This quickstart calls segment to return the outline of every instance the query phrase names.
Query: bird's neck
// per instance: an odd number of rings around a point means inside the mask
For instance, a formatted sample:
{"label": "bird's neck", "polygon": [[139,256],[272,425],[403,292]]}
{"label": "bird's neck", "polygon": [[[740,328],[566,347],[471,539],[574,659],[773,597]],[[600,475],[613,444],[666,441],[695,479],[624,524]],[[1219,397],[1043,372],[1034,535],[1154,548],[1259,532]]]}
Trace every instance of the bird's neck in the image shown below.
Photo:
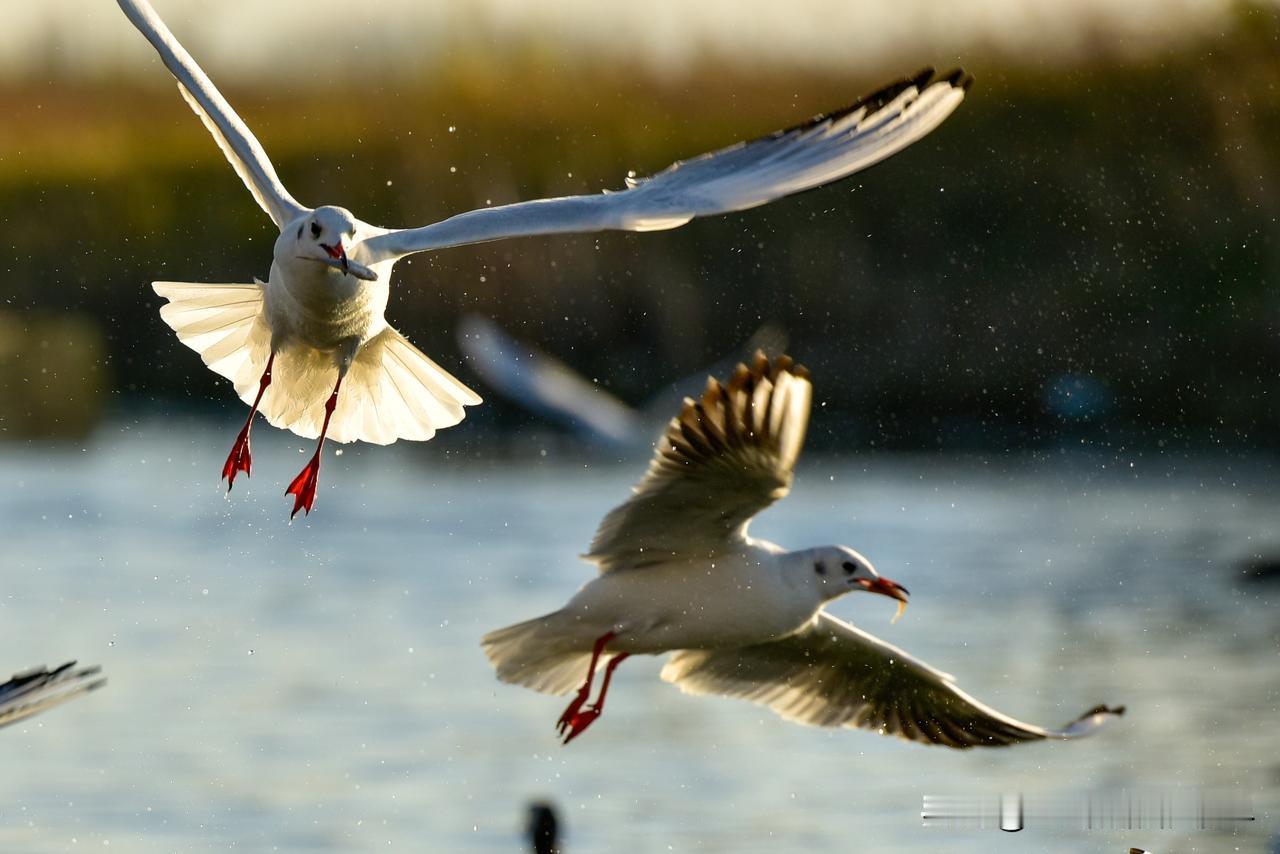
{"label": "bird's neck", "polygon": [[813,568],[813,555],[809,550],[797,551],[786,551],[771,543],[765,543],[774,549],[770,557],[779,583],[785,590],[789,598],[811,609],[811,614],[816,612],[830,597],[824,585],[820,584]]}
{"label": "bird's neck", "polygon": [[[783,574],[790,584],[800,590],[804,591],[813,603],[815,613],[825,604],[849,592],[849,586],[845,584],[838,570],[830,565],[829,555],[824,555],[824,549],[807,549],[799,551],[787,552],[779,557],[783,565]],[[814,566],[826,557],[827,570],[825,574],[819,574]]]}
{"label": "bird's neck", "polygon": [[362,280],[353,276],[344,274],[338,269],[312,261],[295,257],[277,255],[275,264],[281,271],[291,287],[341,298],[350,297],[359,291],[363,284]]}

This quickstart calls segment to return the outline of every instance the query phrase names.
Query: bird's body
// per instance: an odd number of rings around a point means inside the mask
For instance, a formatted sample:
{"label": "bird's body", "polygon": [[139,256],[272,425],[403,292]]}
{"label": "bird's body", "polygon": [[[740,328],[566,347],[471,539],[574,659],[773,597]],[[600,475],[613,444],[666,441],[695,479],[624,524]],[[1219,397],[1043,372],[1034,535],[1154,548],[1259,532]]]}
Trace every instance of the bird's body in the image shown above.
{"label": "bird's body", "polygon": [[275,244],[270,274],[266,287],[264,307],[269,325],[278,337],[279,346],[299,345],[335,354],[335,367],[354,357],[353,353],[388,326],[385,317],[393,259],[376,262],[366,257],[365,240],[383,231],[360,221],[343,208],[322,209],[333,213],[339,227],[351,234],[351,247],[348,251],[349,262],[366,266],[376,278],[368,279],[350,275],[338,268],[318,264],[299,256],[298,233],[306,231],[308,218],[304,216],[285,226]]}
{"label": "bird's body", "polygon": [[594,641],[607,632],[615,633],[609,649],[634,654],[660,654],[676,649],[703,649],[766,642],[794,632],[814,617],[824,601],[797,565],[797,557],[770,543],[745,539],[737,549],[714,557],[674,560],[636,571],[611,571],[588,581],[560,612],[562,624],[572,627],[580,650],[589,652]]}
{"label": "bird's body", "polygon": [[627,178],[627,189],[598,195],[545,199],[470,211],[421,228],[394,229],[371,225],[338,206],[309,208],[296,201],[284,187],[260,144],[146,0],[117,0],[127,17],[149,41],[178,81],[181,94],[203,122],[256,201],[280,229],[268,280],[263,284],[210,285],[157,282],[154,290],[171,302],[160,312],[182,341],[198,351],[211,369],[229,378],[252,410],[222,470],[229,487],[239,472],[250,473],[249,434],[254,414],[260,410],[273,425],[319,440],[315,455],[287,490],[296,496],[294,511],[311,509],[324,439],[385,444],[401,439],[424,440],[463,419],[463,406],[479,404],[481,398],[408,343],[384,318],[394,262],[413,253],[518,236],[609,230],[648,231],[678,227],[696,217],[743,210],[847,176],[898,152],[938,126],[961,101],[970,79],[960,71],[939,77],[930,69],[876,91],[845,109],[759,139],[681,162],[648,179]]}
{"label": "bird's body", "polygon": [[[792,551],[746,534],[749,523],[758,512],[787,494],[807,426],[812,391],[807,373],[784,356],[772,364],[759,353],[750,367],[740,365],[725,385],[711,378],[700,401],[686,400],[680,415],[672,420],[632,498],[606,515],[586,556],[601,569],[561,610],[487,634],[482,643],[500,679],[549,693],[567,693],[586,678],[558,723],[566,743],[581,734],[601,713],[612,673],[629,655],[673,653],[661,675],[688,692],[740,696],[768,705],[786,718],[814,725],[861,727],[952,747],[992,746],[1049,738],[1073,738],[1093,732],[1118,710],[1097,707],[1058,731],[1021,723],[979,703],[955,687],[952,677],[825,612],[825,603],[853,591],[875,592],[898,600],[900,614],[908,595],[904,587],[879,575],[867,559],[847,546],[831,545]],[[596,668],[606,663],[599,701],[587,707]]]}

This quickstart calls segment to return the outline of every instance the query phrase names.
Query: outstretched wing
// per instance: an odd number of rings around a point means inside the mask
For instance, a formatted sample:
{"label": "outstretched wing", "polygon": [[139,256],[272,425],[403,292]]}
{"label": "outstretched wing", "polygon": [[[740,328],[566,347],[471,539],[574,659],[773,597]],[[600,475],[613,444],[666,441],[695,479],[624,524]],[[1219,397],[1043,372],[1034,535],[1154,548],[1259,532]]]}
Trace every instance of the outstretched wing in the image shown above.
{"label": "outstretched wing", "polygon": [[744,533],[750,519],[789,491],[794,467],[806,433],[812,391],[807,371],[785,355],[771,362],[758,351],[750,368],[740,363],[725,385],[710,377],[701,400],[686,399],[681,414],[670,422],[646,473],[629,501],[611,511],[601,523],[585,559],[597,563],[602,571],[636,568],[685,556],[692,557],[716,555]]}
{"label": "outstretched wing", "polygon": [[366,248],[377,258],[398,257],[415,252],[519,236],[606,230],[645,231],[675,228],[694,218],[746,209],[839,179],[879,162],[916,141],[940,124],[959,104],[972,79],[958,70],[938,78],[929,68],[911,78],[898,81],[841,110],[765,137],[677,163],[649,179],[627,179],[627,189],[600,195],[554,198],[476,210],[418,229],[392,231],[365,241]]}
{"label": "outstretched wing", "polygon": [[767,706],[787,719],[810,725],[869,729],[915,741],[953,747],[998,746],[1044,739],[1071,739],[1091,734],[1125,709],[1097,706],[1058,730],[1020,722],[988,707],[960,690],[949,675],[822,611],[805,629],[777,641],[736,649],[679,651],[665,665],[661,677],[689,693],[741,697]]}
{"label": "outstretched wing", "polygon": [[74,660],[51,671],[43,667],[17,674],[7,682],[0,685],[0,727],[9,725],[64,702],[80,694],[97,689],[106,683],[106,679],[99,676],[100,668],[95,666],[76,669]]}
{"label": "outstretched wing", "polygon": [[176,39],[146,0],[118,0],[119,5],[129,19],[153,46],[176,79],[183,97],[202,120],[229,161],[262,208],[281,230],[288,223],[308,210],[295,201],[283,186],[260,144],[193,59]]}
{"label": "outstretched wing", "polygon": [[537,413],[566,424],[588,441],[625,446],[651,441],[652,436],[646,434],[644,421],[633,409],[552,356],[513,338],[494,321],[475,313],[463,315],[458,324],[457,342],[470,361],[471,366],[487,383],[509,399]]}

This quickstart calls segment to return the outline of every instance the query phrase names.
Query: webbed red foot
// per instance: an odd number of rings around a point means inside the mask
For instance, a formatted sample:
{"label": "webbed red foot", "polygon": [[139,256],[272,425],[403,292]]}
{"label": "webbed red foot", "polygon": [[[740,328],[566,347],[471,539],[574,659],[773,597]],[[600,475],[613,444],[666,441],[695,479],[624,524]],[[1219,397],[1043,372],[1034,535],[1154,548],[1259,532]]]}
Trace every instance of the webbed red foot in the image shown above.
{"label": "webbed red foot", "polygon": [[597,640],[587,681],[561,717],[558,726],[560,735],[564,736],[562,743],[566,745],[584,732],[597,719],[602,715],[605,701],[614,671],[631,654],[620,653],[611,658],[606,666],[601,690],[596,702],[589,706],[582,708],[584,702],[589,694],[594,667],[607,642],[614,637],[614,633],[610,633]]}
{"label": "webbed red foot", "polygon": [[579,690],[573,701],[568,705],[556,724],[559,735],[564,736],[567,729],[572,725],[572,721],[578,716],[582,707],[588,698],[590,689],[588,684]]}
{"label": "webbed red foot", "polygon": [[250,448],[250,434],[254,418],[266,390],[271,383],[274,358],[274,351],[270,356],[259,382],[259,389],[244,425],[241,430],[222,469],[222,478],[228,482],[229,492],[238,473],[243,471],[247,477],[251,475],[252,458]]}
{"label": "webbed red foot", "polygon": [[243,471],[247,477],[251,476],[250,423],[246,423],[240,432],[222,469],[222,478],[228,482],[228,490],[229,492],[238,473]]}
{"label": "webbed red foot", "polygon": [[[602,713],[602,709],[597,705],[592,705],[575,713],[561,728],[561,735],[565,735],[561,744],[568,744],[586,730]],[[568,730],[567,736],[564,731],[567,726]]]}
{"label": "webbed red foot", "polygon": [[320,466],[320,450],[318,450],[302,470],[293,480],[287,489],[285,494],[293,494],[295,498],[295,503],[290,515],[291,520],[300,510],[304,510],[308,516],[314,504]]}
{"label": "webbed red foot", "polygon": [[342,374],[340,373],[333,391],[324,406],[325,414],[315,452],[312,458],[286,489],[286,493],[295,495],[295,504],[290,516],[291,521],[300,510],[305,510],[308,516],[314,504],[320,466],[320,460],[331,417],[336,407],[339,393],[342,383]]}

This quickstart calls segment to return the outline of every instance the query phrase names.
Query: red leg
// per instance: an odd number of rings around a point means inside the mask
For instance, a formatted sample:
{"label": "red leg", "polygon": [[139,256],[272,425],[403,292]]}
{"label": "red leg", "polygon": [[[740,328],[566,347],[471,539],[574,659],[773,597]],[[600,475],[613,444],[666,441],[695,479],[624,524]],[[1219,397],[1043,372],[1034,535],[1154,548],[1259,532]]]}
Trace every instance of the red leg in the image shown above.
{"label": "red leg", "polygon": [[305,509],[308,516],[314,502],[320,466],[321,453],[330,420],[336,405],[343,377],[340,375],[333,391],[325,406],[325,415],[320,435],[314,455],[300,473],[296,476],[287,489],[286,494],[295,494],[295,505],[291,513],[291,519],[301,510]]}
{"label": "red leg", "polygon": [[613,673],[620,664],[626,659],[630,657],[630,653],[621,653],[614,657],[607,665],[601,691],[596,703],[592,707],[598,713],[602,713],[607,693]]}
{"label": "red leg", "polygon": [[595,640],[590,663],[586,680],[560,718],[557,723],[559,734],[563,735],[573,719],[578,715],[580,709],[589,697],[596,668],[599,658],[608,642],[617,636],[611,631]]}
{"label": "red leg", "polygon": [[222,478],[228,482],[229,492],[237,474],[242,470],[248,478],[251,474],[250,432],[254,417],[266,389],[271,383],[271,374],[274,357],[274,351],[270,356],[260,382],[259,390],[246,420],[222,469]]}
{"label": "red leg", "polygon": [[621,653],[612,658],[606,667],[600,694],[596,703],[576,713],[570,722],[570,731],[565,737],[563,743],[567,744],[586,730],[596,719],[602,715],[605,701],[613,673],[616,669],[630,654],[626,653]]}

